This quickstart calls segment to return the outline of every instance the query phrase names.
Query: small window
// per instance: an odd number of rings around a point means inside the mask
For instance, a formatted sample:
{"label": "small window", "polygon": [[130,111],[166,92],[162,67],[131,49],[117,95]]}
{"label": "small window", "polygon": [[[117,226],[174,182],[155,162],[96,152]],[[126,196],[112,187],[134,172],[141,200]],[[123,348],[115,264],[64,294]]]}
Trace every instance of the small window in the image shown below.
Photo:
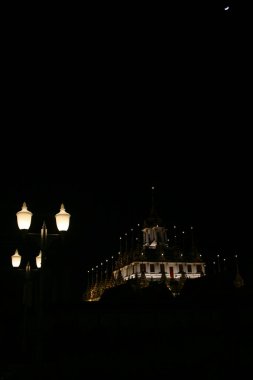
{"label": "small window", "polygon": [[179,271],[180,273],[183,272],[183,265],[181,264],[179,264]]}
{"label": "small window", "polygon": [[191,265],[187,265],[188,274],[189,273],[193,272],[192,271],[192,266]]}
{"label": "small window", "polygon": [[150,264],[150,272],[155,272],[155,268],[154,264]]}

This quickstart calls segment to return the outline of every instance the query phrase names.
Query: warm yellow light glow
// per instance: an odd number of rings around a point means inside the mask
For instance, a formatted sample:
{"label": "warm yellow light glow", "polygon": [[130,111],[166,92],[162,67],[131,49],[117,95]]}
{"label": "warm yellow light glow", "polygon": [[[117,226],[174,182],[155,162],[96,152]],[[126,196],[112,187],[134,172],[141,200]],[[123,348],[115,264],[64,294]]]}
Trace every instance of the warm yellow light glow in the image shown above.
{"label": "warm yellow light glow", "polygon": [[12,261],[12,266],[15,267],[19,267],[21,262],[21,256],[19,254],[17,248],[15,252],[11,257]]}
{"label": "warm yellow light glow", "polygon": [[66,212],[63,204],[61,204],[60,212],[59,213],[55,215],[57,227],[59,231],[67,231],[69,227],[70,219],[70,214]]}
{"label": "warm yellow light glow", "polygon": [[16,213],[17,218],[17,222],[19,229],[24,230],[28,230],[30,227],[31,223],[31,219],[33,214],[29,211],[28,210],[25,202],[24,202],[20,211]]}
{"label": "warm yellow light glow", "polygon": [[28,262],[25,269],[28,274],[31,270],[31,267],[29,261]]}
{"label": "warm yellow light glow", "polygon": [[36,264],[37,268],[41,268],[42,256],[42,252],[41,249],[38,256],[36,256]]}

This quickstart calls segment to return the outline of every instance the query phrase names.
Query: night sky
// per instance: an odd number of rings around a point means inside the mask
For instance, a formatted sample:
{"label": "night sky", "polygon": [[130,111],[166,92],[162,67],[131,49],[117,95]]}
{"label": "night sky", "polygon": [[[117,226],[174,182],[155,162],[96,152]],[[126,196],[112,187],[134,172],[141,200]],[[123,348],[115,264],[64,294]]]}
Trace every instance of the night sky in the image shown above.
{"label": "night sky", "polygon": [[133,8],[121,6],[116,9],[86,9],[83,14],[70,14],[68,18],[54,17],[48,25],[34,18],[34,27],[21,34],[9,32],[8,39],[2,103],[1,194],[3,265],[7,265],[7,247],[16,227],[16,214],[25,200],[38,223],[59,211],[61,201],[71,215],[70,233],[77,267],[85,269],[118,252],[120,236],[144,220],[151,206],[151,187],[155,185],[155,200],[159,213],[167,225],[195,226],[201,249],[211,256],[221,251],[227,256],[236,252],[247,260],[252,249],[251,228],[252,193],[251,176],[251,140],[249,136],[251,123],[249,83],[250,79],[249,40],[249,26],[247,13],[234,2],[230,2],[231,8],[226,12],[223,5],[193,4],[179,3],[164,9],[154,5]]}
{"label": "night sky", "polygon": [[[75,373],[109,374],[111,379],[119,373],[146,375],[189,374],[192,368],[198,368],[198,374],[217,379],[252,368],[252,353],[248,348],[252,333],[251,323],[253,278],[252,203],[252,13],[246,0],[176,0],[163,2],[83,2],[79,5],[66,3],[45,5],[8,4],[11,10],[2,12],[1,64],[0,215],[0,260],[1,338],[0,378],[20,378],[20,372],[25,373],[26,378],[76,378]],[[89,281],[88,270],[118,254],[121,237],[143,223],[151,210],[153,186],[156,210],[170,233],[174,224],[179,231],[188,231],[193,225],[196,244],[208,265],[204,282],[189,285],[179,303],[157,297],[138,303],[122,294],[110,308],[110,302],[82,302]],[[44,253],[48,260],[44,271],[31,271],[31,283],[25,272],[11,268],[11,256],[20,245],[25,258],[35,265],[35,241],[29,237],[23,241],[16,222],[16,212],[20,210],[24,201],[33,215],[30,232],[39,234],[42,223],[46,222],[49,235],[57,233],[54,215],[59,212],[61,203],[71,215],[69,231],[64,235],[64,247],[51,238]],[[236,253],[240,272],[246,286],[238,289],[233,287]],[[34,359],[40,349],[46,354],[38,369]],[[37,321],[44,338],[37,343]],[[27,338],[28,352],[22,353],[23,337]],[[156,341],[155,350],[150,348],[151,339]],[[221,261],[221,274],[217,263],[217,253]]]}

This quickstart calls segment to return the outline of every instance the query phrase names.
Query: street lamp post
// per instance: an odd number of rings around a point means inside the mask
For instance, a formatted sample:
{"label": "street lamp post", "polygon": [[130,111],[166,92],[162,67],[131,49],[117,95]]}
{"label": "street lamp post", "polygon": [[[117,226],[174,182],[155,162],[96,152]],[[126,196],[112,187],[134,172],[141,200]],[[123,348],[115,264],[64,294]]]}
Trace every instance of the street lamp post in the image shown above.
{"label": "street lamp post", "polygon": [[[44,319],[45,297],[45,269],[47,265],[48,236],[55,237],[60,236],[62,237],[69,227],[70,218],[70,214],[66,212],[63,204],[61,204],[60,211],[55,215],[57,230],[58,228],[59,233],[53,234],[48,234],[45,221],[43,221],[42,227],[40,233],[32,233],[28,232],[30,227],[33,214],[28,210],[25,202],[24,202],[21,210],[16,213],[18,228],[23,232],[23,237],[28,235],[39,237],[40,241],[40,249],[39,253],[36,257],[36,270],[40,272],[39,292],[38,303],[37,326],[37,336],[36,349],[38,363],[43,364],[43,348],[44,344],[43,340],[44,330]],[[28,260],[26,267],[24,290],[24,310],[23,345],[23,349],[27,351],[27,324],[28,320],[27,305],[27,293],[31,287],[31,270],[35,270],[30,267],[30,264]],[[22,259],[17,250],[16,250],[14,255],[12,255],[12,265],[17,268],[19,267]]]}

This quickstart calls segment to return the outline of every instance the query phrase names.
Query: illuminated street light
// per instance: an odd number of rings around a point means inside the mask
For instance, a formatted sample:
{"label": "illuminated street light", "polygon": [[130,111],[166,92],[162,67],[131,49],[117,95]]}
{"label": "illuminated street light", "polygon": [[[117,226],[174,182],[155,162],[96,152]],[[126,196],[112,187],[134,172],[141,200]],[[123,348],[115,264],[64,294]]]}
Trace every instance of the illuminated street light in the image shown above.
{"label": "illuminated street light", "polygon": [[21,256],[19,254],[18,249],[16,249],[14,254],[11,256],[12,262],[12,266],[16,268],[20,266],[21,260]]}
{"label": "illuminated street light", "polygon": [[42,254],[42,252],[41,249],[38,256],[36,256],[36,264],[37,268],[41,268]]}
{"label": "illuminated street light", "polygon": [[28,210],[25,202],[24,202],[20,211],[16,213],[18,226],[20,230],[27,230],[30,228],[32,216],[33,214],[29,211]]}
{"label": "illuminated street light", "polygon": [[[70,214],[66,212],[63,204],[61,204],[60,211],[55,215],[56,225],[59,233],[53,234],[48,234],[46,225],[44,220],[40,233],[32,233],[28,232],[31,224],[33,213],[29,211],[25,202],[24,202],[20,211],[16,213],[18,228],[23,232],[23,238],[30,236],[39,238],[40,248],[38,255],[36,257],[36,268],[32,268],[28,259],[25,269],[24,298],[23,297],[24,309],[23,348],[25,352],[27,348],[27,335],[28,315],[28,311],[31,301],[27,296],[27,294],[32,294],[32,284],[31,271],[39,271],[40,273],[39,293],[38,302],[38,339],[37,346],[38,350],[37,354],[37,358],[41,364],[43,353],[44,313],[45,291],[45,280],[46,278],[44,273],[48,246],[47,236],[53,237],[62,236],[68,230],[70,222]],[[11,257],[12,265],[15,268],[19,268],[22,261],[22,251],[19,255],[18,248]]]}
{"label": "illuminated street light", "polygon": [[56,220],[56,224],[59,231],[67,231],[69,227],[70,219],[70,214],[66,212],[63,204],[61,204],[60,212],[55,215]]}

